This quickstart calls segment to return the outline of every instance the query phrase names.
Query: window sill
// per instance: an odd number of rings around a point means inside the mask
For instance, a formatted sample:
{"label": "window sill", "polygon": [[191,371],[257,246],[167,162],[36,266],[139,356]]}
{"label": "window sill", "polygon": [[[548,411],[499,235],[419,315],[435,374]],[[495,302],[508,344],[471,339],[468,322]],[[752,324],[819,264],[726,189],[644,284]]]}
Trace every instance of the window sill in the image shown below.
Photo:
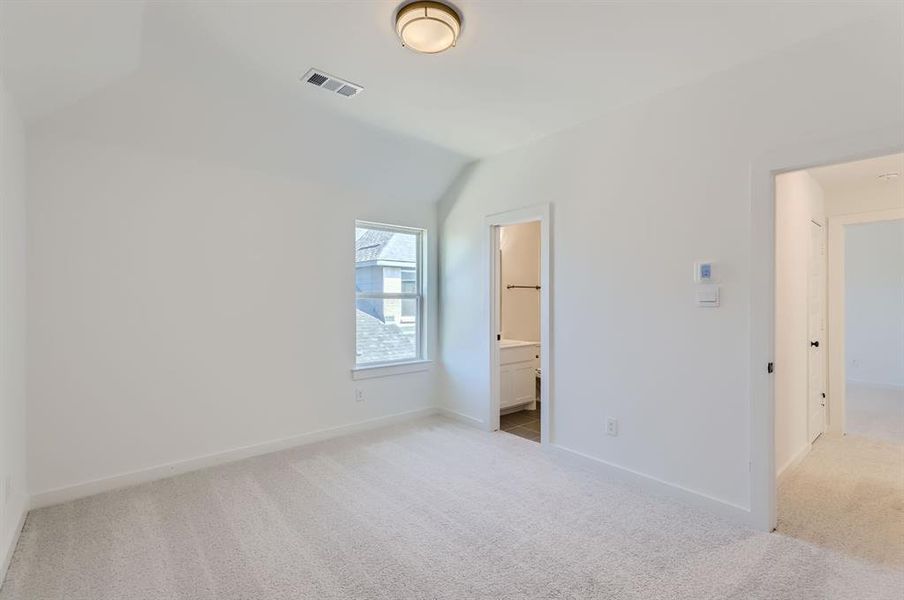
{"label": "window sill", "polygon": [[433,360],[418,360],[408,362],[383,365],[365,366],[356,367],[351,370],[352,380],[358,380],[383,377],[425,371],[432,369]]}

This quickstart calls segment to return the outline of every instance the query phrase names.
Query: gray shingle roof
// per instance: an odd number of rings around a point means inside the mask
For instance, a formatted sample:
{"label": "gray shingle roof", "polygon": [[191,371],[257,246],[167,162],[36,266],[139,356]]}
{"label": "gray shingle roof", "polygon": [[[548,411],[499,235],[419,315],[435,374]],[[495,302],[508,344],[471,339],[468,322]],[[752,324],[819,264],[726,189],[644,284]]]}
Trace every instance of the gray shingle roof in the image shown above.
{"label": "gray shingle roof", "polygon": [[361,235],[357,237],[355,244],[356,254],[356,263],[380,260],[409,262],[414,263],[417,255],[416,238],[414,234],[401,233],[371,229],[365,229]]}
{"label": "gray shingle roof", "polygon": [[395,324],[385,323],[365,312],[357,310],[357,363],[384,362],[416,358],[416,348],[413,336],[407,335]]}

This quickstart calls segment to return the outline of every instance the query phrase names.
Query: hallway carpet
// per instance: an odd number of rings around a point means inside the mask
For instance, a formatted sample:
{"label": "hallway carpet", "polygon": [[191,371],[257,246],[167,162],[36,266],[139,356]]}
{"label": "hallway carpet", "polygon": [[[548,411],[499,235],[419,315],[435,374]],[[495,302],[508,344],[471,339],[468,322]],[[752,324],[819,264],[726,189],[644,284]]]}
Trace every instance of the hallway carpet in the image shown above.
{"label": "hallway carpet", "polygon": [[848,434],[900,444],[904,444],[904,390],[848,382],[846,388],[846,430]]}
{"label": "hallway carpet", "polygon": [[859,557],[904,571],[904,445],[849,435],[842,438],[819,437],[804,460],[784,474],[779,487],[778,532],[851,556]]}
{"label": "hallway carpet", "polygon": [[483,432],[438,418],[264,456],[40,510],[30,514],[1,595],[2,600],[277,599],[696,599],[899,599],[904,583],[901,570],[855,558],[784,535],[761,533],[724,522],[704,512],[646,494],[566,463],[543,451],[539,444],[508,434]]}

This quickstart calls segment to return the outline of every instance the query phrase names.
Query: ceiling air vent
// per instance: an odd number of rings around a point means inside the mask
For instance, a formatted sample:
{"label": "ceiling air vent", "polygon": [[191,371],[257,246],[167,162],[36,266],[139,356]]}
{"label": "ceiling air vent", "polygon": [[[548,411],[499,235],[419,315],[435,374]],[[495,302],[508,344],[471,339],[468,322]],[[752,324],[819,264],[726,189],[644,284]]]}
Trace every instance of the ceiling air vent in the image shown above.
{"label": "ceiling air vent", "polygon": [[301,77],[301,80],[313,85],[348,98],[358,95],[363,91],[363,87],[345,80],[338,78],[316,69],[311,69]]}

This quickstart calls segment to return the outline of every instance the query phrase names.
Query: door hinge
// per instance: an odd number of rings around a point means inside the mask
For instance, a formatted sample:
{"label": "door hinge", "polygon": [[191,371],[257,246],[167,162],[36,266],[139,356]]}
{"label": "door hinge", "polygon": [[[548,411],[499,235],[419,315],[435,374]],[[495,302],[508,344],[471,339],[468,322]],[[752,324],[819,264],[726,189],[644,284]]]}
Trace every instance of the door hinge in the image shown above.
{"label": "door hinge", "polygon": [[774,372],[774,364],[773,362],[769,362],[767,365],[767,373],[771,373],[770,374]]}

